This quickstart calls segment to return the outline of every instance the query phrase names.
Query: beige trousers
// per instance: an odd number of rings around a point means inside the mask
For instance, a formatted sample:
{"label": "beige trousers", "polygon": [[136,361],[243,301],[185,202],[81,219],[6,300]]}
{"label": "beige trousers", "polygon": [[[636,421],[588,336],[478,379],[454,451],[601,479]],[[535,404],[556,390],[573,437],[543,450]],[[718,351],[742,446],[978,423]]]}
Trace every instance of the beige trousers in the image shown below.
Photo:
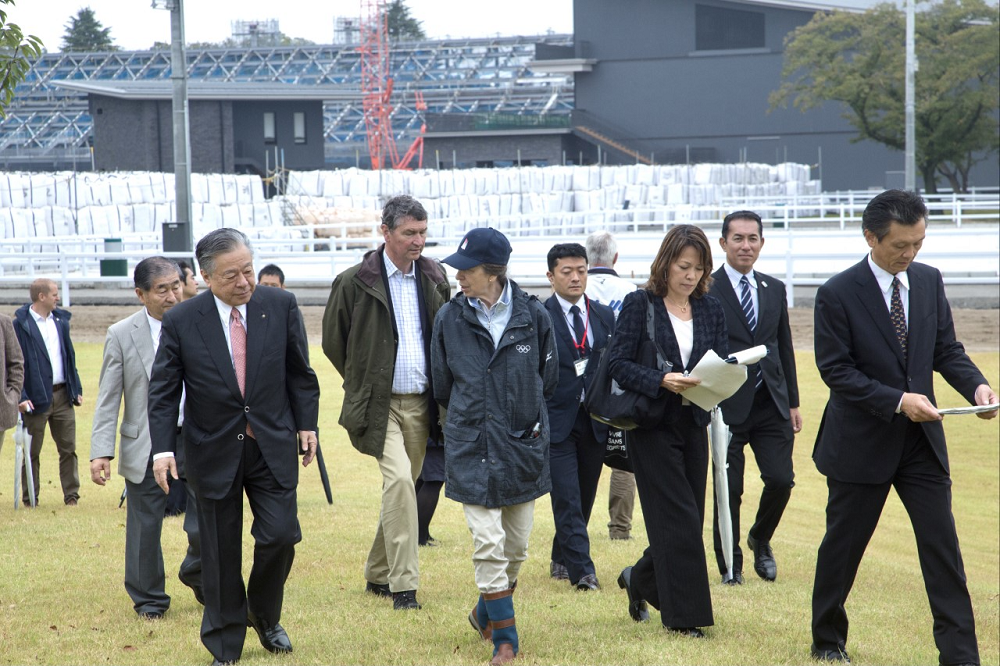
{"label": "beige trousers", "polygon": [[383,480],[380,518],[376,534],[365,567],[365,579],[373,584],[388,584],[392,592],[417,590],[419,581],[418,554],[418,525],[416,497],[414,483],[421,471],[426,448],[429,423],[426,395],[393,395],[390,400],[390,410],[383,455],[378,461]]}
{"label": "beige trousers", "polygon": [[635,499],[635,479],[634,474],[612,468],[610,480],[609,497],[609,537],[623,539],[630,537],[631,525]]}
{"label": "beige trousers", "polygon": [[516,580],[522,564],[527,559],[528,541],[533,525],[534,500],[525,503],[497,508],[489,508],[477,505],[464,504],[463,508],[474,546],[473,559],[477,587],[483,594],[507,590]]}

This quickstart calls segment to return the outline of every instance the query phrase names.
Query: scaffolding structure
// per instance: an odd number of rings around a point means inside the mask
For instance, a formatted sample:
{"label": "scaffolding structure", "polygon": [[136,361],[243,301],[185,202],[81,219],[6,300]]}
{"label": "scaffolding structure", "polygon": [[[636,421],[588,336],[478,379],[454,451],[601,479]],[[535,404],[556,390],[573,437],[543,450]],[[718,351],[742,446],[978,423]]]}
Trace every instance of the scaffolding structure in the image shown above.
{"label": "scaffolding structure", "polygon": [[[394,44],[389,48],[388,69],[398,95],[392,118],[395,142],[411,142],[419,135],[423,113],[446,114],[500,113],[538,117],[568,116],[573,107],[573,81],[571,75],[534,72],[528,68],[538,41],[557,45],[572,45],[572,35],[547,35],[422,41]],[[27,78],[18,87],[7,117],[0,122],[0,165],[43,164],[63,155],[89,162],[88,147],[93,131],[86,96],[51,85],[58,80],[132,81],[170,79],[170,51],[121,51],[92,53],[46,53],[33,63]],[[186,52],[189,81],[277,82],[304,85],[337,85],[357,92],[356,101],[324,102],[324,135],[328,154],[358,150],[367,154],[362,89],[361,49],[357,46],[321,45],[315,46],[190,50]]]}

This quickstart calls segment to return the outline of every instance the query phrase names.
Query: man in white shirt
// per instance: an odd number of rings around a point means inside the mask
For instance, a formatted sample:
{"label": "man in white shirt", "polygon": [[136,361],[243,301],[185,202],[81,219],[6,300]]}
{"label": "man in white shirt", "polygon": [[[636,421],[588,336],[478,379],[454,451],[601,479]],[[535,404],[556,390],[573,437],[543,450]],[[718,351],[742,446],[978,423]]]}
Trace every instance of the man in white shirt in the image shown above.
{"label": "man in white shirt", "polygon": [[[19,409],[32,440],[30,456],[34,483],[34,496],[37,504],[40,485],[39,458],[47,423],[59,454],[59,470],[64,502],[67,506],[76,506],[79,499],[80,484],[75,442],[75,408],[83,403],[82,388],[75,362],[75,353],[70,336],[69,322],[72,314],[59,308],[59,288],[53,280],[39,277],[30,286],[31,304],[26,304],[15,312],[15,332],[24,357],[25,379]],[[32,504],[26,479],[22,474],[23,501],[26,506]]]}
{"label": "man in white shirt", "polygon": [[[170,597],[165,590],[165,576],[160,537],[167,498],[154,480],[147,414],[148,383],[159,342],[163,315],[182,300],[181,274],[176,263],[164,257],[154,256],[139,262],[134,271],[135,292],[144,309],[108,327],[91,440],[90,466],[91,480],[99,486],[105,486],[111,476],[111,461],[115,456],[119,412],[124,398],[124,412],[121,425],[118,471],[125,478],[127,500],[125,555],[125,586],[137,614],[146,619],[160,619],[170,605]],[[192,588],[198,601],[202,603],[200,547],[193,492],[188,500],[190,508],[184,523],[190,547],[178,575],[182,583]]]}
{"label": "man in white shirt", "polygon": [[[637,289],[636,284],[619,276],[614,268],[618,258],[617,244],[613,235],[606,231],[599,231],[591,234],[586,240],[587,259],[590,265],[586,290],[587,296],[597,302],[609,306],[617,319],[625,296]],[[612,469],[610,479],[608,508],[609,518],[608,529],[611,540],[627,540],[631,538],[630,533],[635,500],[635,479],[632,473],[617,469]]]}

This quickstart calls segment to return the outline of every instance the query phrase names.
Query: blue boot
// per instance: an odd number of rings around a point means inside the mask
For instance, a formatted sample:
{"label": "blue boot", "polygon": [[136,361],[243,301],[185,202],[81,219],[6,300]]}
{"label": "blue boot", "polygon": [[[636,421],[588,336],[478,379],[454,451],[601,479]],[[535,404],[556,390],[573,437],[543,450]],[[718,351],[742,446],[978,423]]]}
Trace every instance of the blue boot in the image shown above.
{"label": "blue boot", "polygon": [[514,659],[519,649],[512,596],[514,590],[508,589],[501,592],[484,594],[483,596],[492,629],[492,640],[494,644],[494,651],[491,665],[498,666]]}
{"label": "blue boot", "polygon": [[489,621],[489,617],[485,600],[483,594],[480,594],[477,604],[469,615],[469,622],[480,635],[482,639],[487,641],[491,640],[492,632],[492,627]]}

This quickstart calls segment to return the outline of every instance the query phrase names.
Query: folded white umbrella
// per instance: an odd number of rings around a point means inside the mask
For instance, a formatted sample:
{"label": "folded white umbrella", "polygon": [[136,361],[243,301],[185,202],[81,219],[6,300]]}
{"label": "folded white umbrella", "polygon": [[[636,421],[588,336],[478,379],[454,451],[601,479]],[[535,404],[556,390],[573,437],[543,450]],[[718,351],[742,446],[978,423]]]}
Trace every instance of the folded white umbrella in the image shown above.
{"label": "folded white umbrella", "polygon": [[729,502],[727,458],[730,439],[730,431],[723,419],[721,408],[717,407],[712,410],[712,419],[709,428],[711,453],[714,467],[714,480],[717,505],[718,524],[723,552],[724,560],[728,570],[724,580],[730,580],[733,576],[733,550],[732,519]]}
{"label": "folded white umbrella", "polygon": [[35,507],[34,487],[33,474],[30,462],[30,451],[31,439],[26,427],[20,417],[14,430],[15,458],[15,473],[14,506],[15,510],[19,509],[21,473],[22,465],[25,472],[28,494],[31,506]]}

